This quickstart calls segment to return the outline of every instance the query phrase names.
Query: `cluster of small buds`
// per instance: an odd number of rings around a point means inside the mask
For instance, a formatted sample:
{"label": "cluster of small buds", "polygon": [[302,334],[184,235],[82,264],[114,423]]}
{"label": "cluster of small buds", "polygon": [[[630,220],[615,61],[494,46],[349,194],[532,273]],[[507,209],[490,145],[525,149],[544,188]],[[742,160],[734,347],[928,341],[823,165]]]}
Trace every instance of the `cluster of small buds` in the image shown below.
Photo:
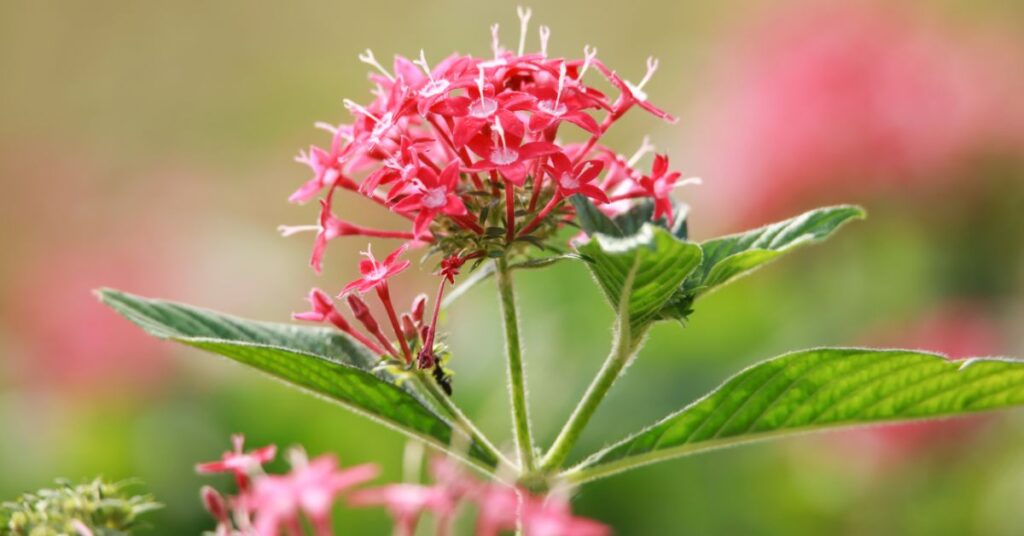
{"label": "cluster of small buds", "polygon": [[[609,214],[625,211],[634,200],[648,198],[656,204],[655,219],[672,216],[671,190],[693,181],[669,170],[668,157],[656,154],[649,174],[636,167],[640,160],[655,149],[646,141],[632,158],[623,157],[600,142],[610,126],[636,107],[670,122],[676,119],[650,103],[643,89],[657,69],[658,61],[649,58],[645,75],[635,84],[620,77],[597,57],[596,49],[586,46],[582,58],[548,57],[549,28],[540,27],[540,52],[524,53],[531,10],[519,8],[520,36],[516,53],[501,47],[497,25],[493,26],[491,57],[452,54],[431,67],[422,49],[415,60],[396,55],[390,71],[368,50],[358,57],[374,68],[370,75],[374,99],[366,105],[344,100],[353,122],[339,125],[317,124],[332,134],[330,148],[311,147],[296,159],[311,168],[314,176],[289,197],[292,202],[305,202],[323,194],[317,225],[280,227],[283,235],[309,230],[317,233],[310,264],[319,272],[327,243],[341,235],[396,239],[403,244],[381,262],[368,251],[359,268],[362,275],[342,290],[369,336],[356,333],[320,291],[313,291],[313,312],[298,314],[295,318],[332,323],[377,353],[407,367],[434,367],[436,311],[424,333],[411,337],[396,313],[386,281],[410,266],[399,258],[408,248],[425,247],[441,256],[441,283],[434,309],[459,268],[466,260],[525,254],[531,246],[546,249],[559,230],[575,222],[574,196],[585,197]],[[337,217],[332,208],[335,192],[346,191],[369,199],[409,222],[409,231],[388,231],[356,225]],[[355,294],[374,290],[387,312],[396,343],[385,336]],[[609,84],[616,93],[613,99],[586,81],[588,72]],[[559,138],[565,124],[585,141],[570,143]]]}
{"label": "cluster of small buds", "polygon": [[424,513],[432,514],[436,523],[435,535],[448,536],[461,505],[470,503],[476,507],[476,535],[495,536],[521,527],[526,536],[605,536],[611,533],[607,526],[589,519],[573,516],[567,500],[556,496],[538,497],[520,489],[497,483],[485,483],[471,477],[461,466],[447,458],[437,457],[430,462],[431,485],[406,482],[371,488],[355,489],[378,476],[378,466],[368,464],[342,469],[334,456],[325,455],[309,460],[300,448],[289,449],[290,472],[282,475],[265,474],[262,466],[275,458],[277,448],[269,446],[247,452],[242,449],[243,437],[237,434],[233,439],[234,449],[224,454],[221,460],[197,465],[199,473],[227,472],[234,475],[238,486],[238,495],[226,497],[208,485],[201,489],[202,503],[218,524],[214,536],[274,536],[285,534],[296,536],[304,534],[303,517],[316,536],[333,535],[331,512],[338,498],[342,496],[349,507],[384,507],[391,516],[398,536],[413,536]]}

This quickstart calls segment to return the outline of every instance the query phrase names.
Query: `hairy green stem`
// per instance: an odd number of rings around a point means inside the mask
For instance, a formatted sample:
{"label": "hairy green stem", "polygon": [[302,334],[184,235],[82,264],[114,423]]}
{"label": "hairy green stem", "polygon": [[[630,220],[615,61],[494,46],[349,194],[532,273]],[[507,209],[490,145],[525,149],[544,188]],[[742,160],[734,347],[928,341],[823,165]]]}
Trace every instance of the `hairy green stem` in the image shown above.
{"label": "hairy green stem", "polygon": [[507,259],[503,256],[495,260],[497,280],[505,329],[507,356],[507,372],[510,392],[512,413],[520,471],[524,474],[532,473],[535,468],[533,439],[528,412],[524,367],[522,357],[517,312],[512,278]]}
{"label": "hairy green stem", "polygon": [[634,332],[629,308],[634,278],[639,265],[638,259],[630,269],[624,283],[618,305],[618,311],[612,348],[604,363],[570,417],[543,458],[541,464],[541,472],[550,473],[562,467],[580,436],[601,403],[625,367],[637,351],[643,338],[644,327]]}
{"label": "hairy green stem", "polygon": [[419,371],[416,377],[419,383],[444,410],[451,415],[456,426],[464,433],[477,443],[480,447],[498,460],[499,464],[510,467],[515,465],[496,448],[493,444],[460,409],[448,395],[441,390],[432,377],[424,371]]}
{"label": "hairy green stem", "polygon": [[620,319],[612,349],[598,373],[542,461],[540,467],[543,472],[550,472],[562,467],[579,437],[621,373],[637,350],[639,338],[630,337],[628,326],[624,330]]}

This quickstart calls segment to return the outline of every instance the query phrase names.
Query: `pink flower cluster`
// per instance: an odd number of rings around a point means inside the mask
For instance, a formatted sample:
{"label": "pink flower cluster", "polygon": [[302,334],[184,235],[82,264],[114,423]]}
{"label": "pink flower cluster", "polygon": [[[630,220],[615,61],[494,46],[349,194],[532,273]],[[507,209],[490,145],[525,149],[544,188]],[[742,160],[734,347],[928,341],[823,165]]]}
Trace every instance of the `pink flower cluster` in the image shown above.
{"label": "pink flower cluster", "polygon": [[370,463],[342,470],[334,456],[322,455],[309,461],[301,450],[291,450],[292,471],[283,475],[267,475],[262,466],[275,458],[277,448],[269,446],[245,453],[241,434],[232,437],[234,449],[224,454],[220,460],[195,466],[199,473],[231,473],[236,477],[238,495],[226,497],[207,485],[200,491],[204,506],[217,522],[216,536],[297,536],[303,534],[304,518],[317,536],[333,535],[331,513],[337,498],[344,496],[348,505],[354,507],[384,507],[391,516],[398,536],[413,536],[422,514],[431,513],[436,521],[436,535],[450,535],[458,508],[464,503],[472,503],[477,513],[475,533],[480,536],[494,536],[517,529],[517,518],[526,536],[604,536],[610,534],[609,528],[597,522],[572,515],[567,501],[553,497],[541,498],[512,487],[477,481],[448,459],[437,458],[432,461],[430,469],[435,482],[431,485],[407,483],[391,484],[375,488],[354,489],[378,476],[378,468]]}
{"label": "pink flower cluster", "polygon": [[[343,288],[352,312],[369,334],[362,334],[341,317],[325,293],[315,289],[311,296],[313,311],[296,315],[297,319],[328,322],[362,342],[371,351],[405,365],[433,365],[434,321],[425,328],[397,313],[391,299],[387,280],[410,266],[401,256],[409,248],[428,247],[443,258],[438,299],[466,260],[521,254],[529,248],[542,245],[576,216],[570,197],[584,196],[608,212],[621,211],[636,199],[651,198],[657,207],[655,218],[672,217],[671,191],[685,182],[669,170],[668,157],[658,154],[648,174],[635,165],[652,148],[646,143],[632,159],[621,156],[600,142],[610,126],[636,107],[664,120],[675,121],[669,114],[649,103],[643,89],[657,68],[657,60],[648,59],[646,74],[638,84],[625,80],[599,60],[596,49],[585,47],[583,58],[550,57],[547,52],[550,29],[541,26],[539,52],[524,53],[530,11],[520,9],[521,32],[517,52],[501,47],[497,25],[492,27],[492,48],[490,57],[453,54],[431,66],[424,50],[414,59],[396,56],[389,70],[368,50],[359,58],[374,68],[370,76],[374,98],[365,104],[344,100],[353,122],[337,125],[317,124],[332,135],[328,148],[312,146],[296,159],[312,169],[312,177],[290,196],[291,201],[303,203],[321,195],[318,224],[280,227],[283,235],[309,230],[317,232],[310,265],[319,273],[327,244],[337,237],[352,236],[398,239],[403,244],[381,261],[368,252],[359,266],[360,277]],[[332,207],[339,191],[370,199],[407,222],[408,231],[385,231],[355,224],[338,217]],[[387,312],[387,323],[397,343],[392,343],[355,294],[374,290]],[[613,99],[586,81],[591,72],[616,93]],[[566,128],[582,142],[568,143],[560,138]]]}

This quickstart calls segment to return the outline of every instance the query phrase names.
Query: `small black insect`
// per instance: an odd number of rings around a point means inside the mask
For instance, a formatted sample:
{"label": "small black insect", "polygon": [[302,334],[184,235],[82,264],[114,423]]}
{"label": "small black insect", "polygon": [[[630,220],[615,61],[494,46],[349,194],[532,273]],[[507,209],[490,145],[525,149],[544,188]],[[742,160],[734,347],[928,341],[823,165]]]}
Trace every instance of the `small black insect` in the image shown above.
{"label": "small black insect", "polygon": [[452,380],[451,375],[447,374],[441,365],[439,361],[435,361],[432,373],[435,381],[449,397],[453,395]]}

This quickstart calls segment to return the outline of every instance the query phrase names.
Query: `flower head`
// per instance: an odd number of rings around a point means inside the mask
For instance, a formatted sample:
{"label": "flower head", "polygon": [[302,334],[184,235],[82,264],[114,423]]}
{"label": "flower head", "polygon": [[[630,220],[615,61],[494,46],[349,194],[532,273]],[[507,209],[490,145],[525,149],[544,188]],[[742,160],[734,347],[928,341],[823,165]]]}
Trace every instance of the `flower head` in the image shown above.
{"label": "flower head", "polygon": [[416,237],[426,237],[429,224],[440,214],[451,216],[462,216],[467,214],[467,210],[462,200],[456,192],[457,182],[459,178],[459,162],[452,162],[439,175],[427,167],[420,168],[416,179],[409,185],[412,192],[393,205],[394,209],[403,212],[413,212],[417,214],[414,224],[414,233]]}
{"label": "flower head", "polygon": [[330,515],[336,496],[358,485],[375,478],[378,473],[378,468],[370,463],[341,470],[335,456],[323,455],[315,459],[297,464],[289,474],[267,476],[257,480],[246,505],[254,512],[254,524],[257,534],[264,535],[278,534],[282,528],[297,526],[300,513],[305,515],[320,534],[329,533]]}
{"label": "flower head", "polygon": [[195,468],[198,473],[203,474],[229,472],[234,474],[240,489],[247,489],[250,475],[261,470],[262,465],[274,459],[276,455],[276,445],[270,445],[248,452],[244,452],[244,435],[235,433],[232,437],[233,450],[225,452],[218,461],[197,464]]}
{"label": "flower head", "polygon": [[348,497],[349,504],[355,506],[384,506],[393,517],[399,535],[412,535],[419,517],[425,512],[431,512],[440,518],[442,523],[454,514],[456,503],[445,488],[438,486],[430,486],[402,483],[388,485],[376,488],[363,489],[353,493]]}
{"label": "flower head", "polygon": [[408,248],[403,245],[391,253],[382,261],[377,261],[373,255],[370,247],[363,253],[367,258],[359,262],[360,277],[346,285],[341,292],[342,296],[354,290],[363,293],[385,284],[389,278],[407,269],[411,265],[410,261],[398,259]]}

